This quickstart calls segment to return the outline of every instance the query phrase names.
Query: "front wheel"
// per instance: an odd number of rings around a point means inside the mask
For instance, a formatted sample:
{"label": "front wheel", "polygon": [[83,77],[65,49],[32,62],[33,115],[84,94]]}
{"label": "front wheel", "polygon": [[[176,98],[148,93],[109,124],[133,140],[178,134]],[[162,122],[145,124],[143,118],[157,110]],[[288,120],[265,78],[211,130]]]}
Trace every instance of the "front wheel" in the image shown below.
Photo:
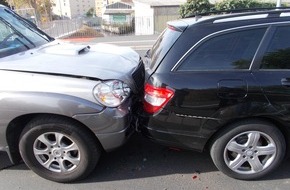
{"label": "front wheel", "polygon": [[100,156],[102,150],[93,135],[84,130],[82,126],[78,123],[70,120],[56,117],[40,117],[30,122],[25,128],[20,138],[19,147],[21,155],[24,161],[29,168],[39,175],[47,179],[58,182],[70,182],[84,178],[94,169]]}
{"label": "front wheel", "polygon": [[229,176],[237,179],[250,180],[259,178],[269,173],[279,165],[284,158],[286,145],[284,137],[278,129],[270,123],[256,120],[249,120],[251,121],[240,122],[230,126],[216,137],[210,151],[212,159],[217,168],[224,173]]}

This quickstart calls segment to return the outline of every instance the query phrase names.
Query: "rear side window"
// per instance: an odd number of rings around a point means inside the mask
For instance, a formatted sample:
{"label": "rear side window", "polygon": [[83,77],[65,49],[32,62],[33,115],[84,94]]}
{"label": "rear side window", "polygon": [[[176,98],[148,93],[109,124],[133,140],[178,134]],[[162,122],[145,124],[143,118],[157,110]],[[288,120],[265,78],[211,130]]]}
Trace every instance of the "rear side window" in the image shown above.
{"label": "rear side window", "polygon": [[270,43],[262,60],[261,69],[290,69],[290,26],[280,26],[282,27],[278,27]]}
{"label": "rear side window", "polygon": [[251,63],[257,49],[264,35],[266,28],[261,28],[257,29],[253,29],[233,32],[220,35],[209,39],[204,42],[195,49],[193,51],[182,63],[178,68],[178,71],[182,71],[221,70],[249,69]]}

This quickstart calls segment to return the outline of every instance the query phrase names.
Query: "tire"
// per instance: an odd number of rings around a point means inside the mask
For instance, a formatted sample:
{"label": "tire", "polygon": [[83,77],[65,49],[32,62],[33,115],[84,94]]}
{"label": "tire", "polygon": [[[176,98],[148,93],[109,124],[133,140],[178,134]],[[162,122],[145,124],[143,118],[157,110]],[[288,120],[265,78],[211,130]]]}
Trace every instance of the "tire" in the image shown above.
{"label": "tire", "polygon": [[21,135],[19,145],[20,153],[24,162],[29,168],[42,177],[53,181],[65,183],[83,179],[89,175],[94,169],[98,161],[102,151],[102,149],[98,142],[93,135],[84,130],[84,127],[78,123],[67,119],[51,116],[53,117],[40,117],[33,120],[27,124]]}
{"label": "tire", "polygon": [[252,180],[260,178],[268,174],[276,168],[281,163],[285,156],[286,146],[285,139],[280,130],[270,123],[257,120],[251,120],[247,121],[239,122],[228,127],[215,138],[210,150],[210,154],[213,161],[217,168],[225,174],[236,179],[247,180]]}

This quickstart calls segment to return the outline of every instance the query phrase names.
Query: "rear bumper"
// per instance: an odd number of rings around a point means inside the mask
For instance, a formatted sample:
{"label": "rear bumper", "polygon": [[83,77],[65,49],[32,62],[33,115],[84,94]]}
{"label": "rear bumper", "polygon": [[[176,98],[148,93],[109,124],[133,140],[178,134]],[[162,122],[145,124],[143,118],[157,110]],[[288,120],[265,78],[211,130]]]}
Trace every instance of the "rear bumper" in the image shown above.
{"label": "rear bumper", "polygon": [[[139,125],[138,129],[142,134],[143,135],[152,140],[167,146],[171,146],[186,149],[198,151],[203,151],[208,140],[208,138],[203,137],[199,135],[189,134],[189,133],[185,131],[179,130],[179,132],[176,130],[174,131],[167,128],[163,126],[158,125],[158,123],[165,123],[165,121],[160,121],[162,120],[158,119],[158,115],[153,116],[151,115],[143,115],[139,117]],[[180,126],[176,126],[177,129]]]}
{"label": "rear bumper", "polygon": [[141,129],[141,133],[148,138],[161,144],[168,146],[197,151],[202,152],[204,149],[208,139],[203,138],[201,137],[193,136],[189,136],[181,134],[173,133],[164,131],[156,130],[152,128],[146,127],[142,127]]}

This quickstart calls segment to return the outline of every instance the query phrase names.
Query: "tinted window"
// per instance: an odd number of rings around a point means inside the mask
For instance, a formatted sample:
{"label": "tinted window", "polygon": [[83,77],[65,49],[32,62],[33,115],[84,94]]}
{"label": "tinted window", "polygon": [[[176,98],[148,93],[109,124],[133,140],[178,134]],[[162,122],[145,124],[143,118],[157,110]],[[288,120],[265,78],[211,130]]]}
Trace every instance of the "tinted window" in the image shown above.
{"label": "tinted window", "polygon": [[290,26],[284,26],[282,27],[278,27],[272,39],[262,60],[262,63],[261,68],[264,69],[290,69]]}
{"label": "tinted window", "polygon": [[163,32],[159,37],[151,49],[149,57],[152,59],[148,60],[144,60],[146,66],[148,66],[152,69],[155,65],[158,65],[175,42],[181,34],[181,32],[179,31],[177,31],[171,28],[168,28],[163,31]]}
{"label": "tinted window", "polygon": [[265,32],[266,28],[261,28],[257,29],[245,30],[236,32],[228,33],[218,36],[212,38],[206,41],[199,46],[186,58],[182,64],[178,69],[179,71],[198,70],[217,70],[240,69],[247,69],[249,68],[254,55]]}

